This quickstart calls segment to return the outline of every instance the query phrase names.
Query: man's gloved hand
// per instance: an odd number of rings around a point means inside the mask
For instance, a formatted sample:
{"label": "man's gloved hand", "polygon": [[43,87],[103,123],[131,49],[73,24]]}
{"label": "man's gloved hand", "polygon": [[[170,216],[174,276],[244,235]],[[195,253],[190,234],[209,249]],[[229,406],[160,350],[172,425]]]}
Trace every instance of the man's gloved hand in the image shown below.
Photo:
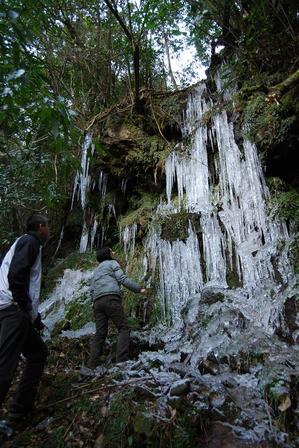
{"label": "man's gloved hand", "polygon": [[33,323],[34,328],[38,331],[42,331],[45,327],[44,323],[42,322],[40,313],[39,312],[36,318]]}

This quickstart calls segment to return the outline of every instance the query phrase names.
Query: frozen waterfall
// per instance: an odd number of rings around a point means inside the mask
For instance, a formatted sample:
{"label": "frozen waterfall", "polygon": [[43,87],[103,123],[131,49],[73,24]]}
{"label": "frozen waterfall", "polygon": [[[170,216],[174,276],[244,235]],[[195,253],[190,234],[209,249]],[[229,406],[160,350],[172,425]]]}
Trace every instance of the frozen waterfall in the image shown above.
{"label": "frozen waterfall", "polygon": [[[146,243],[151,259],[153,270],[158,264],[159,268],[161,302],[165,317],[173,321],[179,321],[180,312],[188,300],[204,286],[228,288],[228,277],[233,276],[236,284],[251,297],[257,289],[270,284],[276,289],[287,282],[291,270],[286,257],[283,262],[279,261],[282,256],[278,252],[279,241],[288,241],[289,237],[285,224],[272,219],[267,212],[268,191],[255,145],[246,139],[244,130],[241,143],[237,144],[234,133],[234,128],[225,110],[216,110],[216,106],[210,98],[203,82],[190,95],[184,115],[182,129],[186,143],[173,150],[165,162],[167,203],[159,206],[157,212],[158,220],[178,212],[198,216],[199,229],[195,230],[189,223],[188,238],[184,240],[168,241],[161,238],[161,225],[153,226]],[[216,85],[221,88],[219,78]],[[279,270],[279,281],[276,277]]]}

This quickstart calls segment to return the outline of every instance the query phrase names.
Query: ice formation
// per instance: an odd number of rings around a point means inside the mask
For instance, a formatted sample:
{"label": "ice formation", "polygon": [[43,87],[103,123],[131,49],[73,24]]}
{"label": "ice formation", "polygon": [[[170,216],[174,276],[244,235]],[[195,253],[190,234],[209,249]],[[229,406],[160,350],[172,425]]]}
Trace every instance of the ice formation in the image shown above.
{"label": "ice formation", "polygon": [[[236,142],[233,125],[229,120],[225,110],[213,111],[209,120],[205,118],[214,104],[208,96],[205,84],[201,83],[190,95],[184,116],[182,128],[184,136],[191,144],[177,148],[166,158],[166,190],[167,204],[163,204],[158,207],[157,213],[162,218],[178,212],[197,215],[200,223],[200,231],[196,233],[190,223],[189,236],[185,241],[167,241],[161,238],[161,226],[157,225],[152,228],[146,244],[150,253],[152,268],[159,266],[160,288],[161,303],[166,317],[173,321],[179,321],[181,311],[188,300],[205,286],[228,288],[228,277],[233,275],[235,281],[248,293],[246,297],[253,297],[256,291],[270,285],[276,289],[287,283],[292,271],[286,256],[278,251],[280,241],[287,241],[289,237],[285,224],[272,219],[267,212],[267,203],[269,195],[255,145],[246,139],[244,131],[241,144]],[[216,82],[219,91],[223,91],[221,81],[217,77]],[[200,239],[201,247],[197,244]]]}

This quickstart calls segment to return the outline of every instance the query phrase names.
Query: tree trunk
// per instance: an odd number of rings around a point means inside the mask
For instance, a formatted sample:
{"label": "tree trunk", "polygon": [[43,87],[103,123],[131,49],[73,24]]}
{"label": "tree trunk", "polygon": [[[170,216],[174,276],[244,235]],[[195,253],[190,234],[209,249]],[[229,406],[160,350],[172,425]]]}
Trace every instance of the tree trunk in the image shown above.
{"label": "tree trunk", "polygon": [[[107,104],[110,102],[111,96],[112,73],[111,61],[111,57],[109,55],[109,60],[107,60],[107,90],[106,94],[107,100]],[[108,54],[111,55],[112,53],[112,40],[111,21],[111,17],[109,21],[108,41]]]}
{"label": "tree trunk", "polygon": [[140,49],[138,44],[136,44],[132,43],[133,49],[133,56],[134,76],[134,88],[135,104],[137,112],[140,112],[141,105],[140,104]]}
{"label": "tree trunk", "polygon": [[280,95],[280,96],[288,90],[290,89],[297,84],[299,84],[299,69],[293,73],[287,78],[282,82],[274,86],[269,88],[270,93],[276,93]]}
{"label": "tree trunk", "polygon": [[172,83],[175,90],[179,89],[178,88],[174,75],[172,70],[170,54],[168,40],[166,33],[164,33],[164,42],[166,54],[167,55],[168,67],[169,75]]}

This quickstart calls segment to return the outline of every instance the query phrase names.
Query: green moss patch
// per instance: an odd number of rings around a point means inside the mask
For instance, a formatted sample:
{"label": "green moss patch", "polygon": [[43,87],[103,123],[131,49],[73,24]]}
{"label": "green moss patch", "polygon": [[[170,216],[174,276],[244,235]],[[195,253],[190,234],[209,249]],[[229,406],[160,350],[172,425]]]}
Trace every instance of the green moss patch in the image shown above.
{"label": "green moss patch", "polygon": [[70,322],[71,330],[77,330],[83,327],[87,323],[93,320],[92,303],[92,299],[88,296],[83,295],[72,301],[67,304],[66,305],[65,309],[64,322]]}
{"label": "green moss patch", "polygon": [[270,102],[266,94],[258,93],[249,100],[244,110],[244,122],[247,127],[247,134],[250,139],[259,145],[262,149],[266,149],[271,146],[285,141],[290,130],[296,119],[296,115],[293,98],[293,102],[289,94],[285,95],[280,102],[274,100]]}
{"label": "green moss patch", "polygon": [[128,213],[120,218],[119,223],[120,228],[131,225],[135,223],[139,223],[143,226],[148,222],[151,217],[153,209],[157,206],[159,199],[158,195],[142,192],[139,195],[130,199],[130,209]]}

